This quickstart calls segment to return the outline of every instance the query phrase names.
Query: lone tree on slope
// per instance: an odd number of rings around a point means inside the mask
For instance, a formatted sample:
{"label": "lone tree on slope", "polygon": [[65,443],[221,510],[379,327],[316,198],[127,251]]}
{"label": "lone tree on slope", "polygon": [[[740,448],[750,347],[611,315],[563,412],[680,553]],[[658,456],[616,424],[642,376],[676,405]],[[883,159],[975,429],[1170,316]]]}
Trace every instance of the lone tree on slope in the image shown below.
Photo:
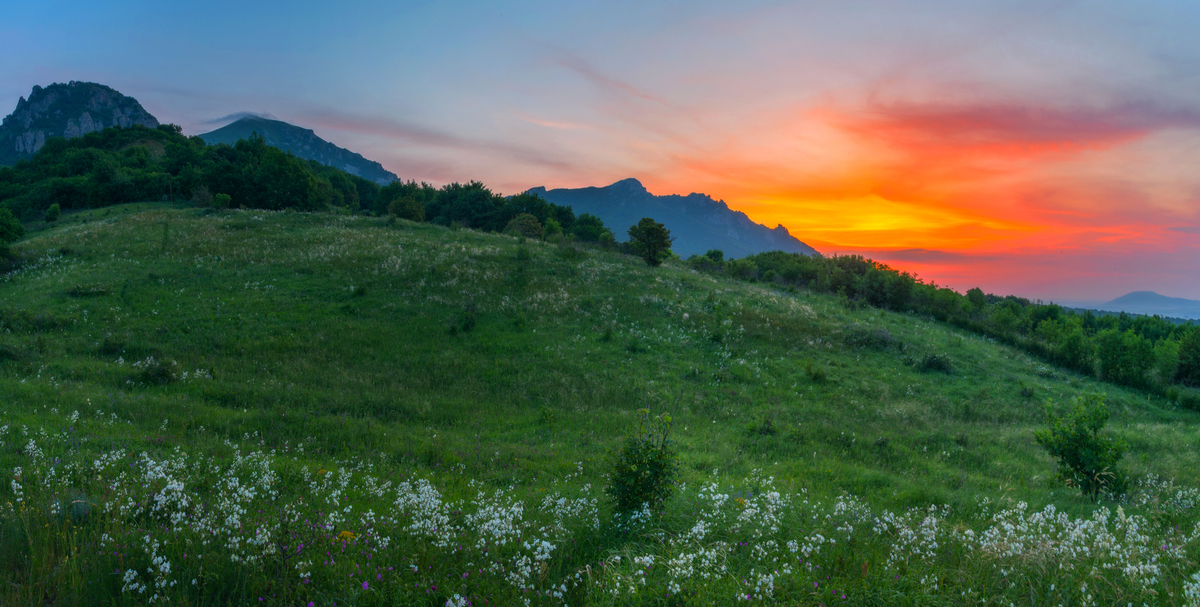
{"label": "lone tree on slope", "polygon": [[632,246],[647,263],[652,266],[659,266],[667,257],[674,239],[662,223],[655,222],[652,218],[642,218],[637,224],[629,228],[628,232]]}

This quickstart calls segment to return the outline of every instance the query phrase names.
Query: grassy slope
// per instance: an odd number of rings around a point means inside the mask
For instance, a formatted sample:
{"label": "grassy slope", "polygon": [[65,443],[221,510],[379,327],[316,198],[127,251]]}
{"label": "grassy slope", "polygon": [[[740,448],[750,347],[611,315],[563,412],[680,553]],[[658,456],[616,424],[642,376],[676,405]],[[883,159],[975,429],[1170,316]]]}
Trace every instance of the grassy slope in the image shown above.
{"label": "grassy slope", "polygon": [[[1083,392],[1106,391],[1113,418],[1109,427],[1133,445],[1124,465],[1134,475],[1153,473],[1200,485],[1195,414],[1165,408],[1164,401],[1049,368],[1012,349],[929,320],[870,309],[849,310],[833,298],[717,279],[672,265],[652,270],[633,258],[432,226],[354,217],[248,211],[213,214],[145,205],[69,215],[59,226],[32,235],[18,247],[39,259],[0,281],[0,346],[0,414],[6,424],[39,427],[69,409],[95,410],[132,422],[91,437],[88,449],[123,448],[163,453],[178,445],[213,452],[226,440],[296,453],[318,465],[357,457],[387,463],[388,470],[450,473],[531,494],[584,462],[583,482],[604,484],[599,460],[641,407],[673,413],[687,482],[709,479],[714,469],[733,486],[760,468],[786,488],[824,497],[851,491],[877,507],[901,508],[945,502],[968,512],[980,496],[1017,499],[1085,514],[1093,506],[1052,481],[1053,465],[1031,438],[1047,399],[1062,403]],[[174,370],[209,370],[207,377],[159,385],[131,364],[150,357]],[[903,361],[942,352],[953,360],[953,374],[922,373]],[[848,345],[847,336],[883,329],[904,346],[881,349]],[[0,452],[0,467],[11,468],[21,446],[14,441]]]}

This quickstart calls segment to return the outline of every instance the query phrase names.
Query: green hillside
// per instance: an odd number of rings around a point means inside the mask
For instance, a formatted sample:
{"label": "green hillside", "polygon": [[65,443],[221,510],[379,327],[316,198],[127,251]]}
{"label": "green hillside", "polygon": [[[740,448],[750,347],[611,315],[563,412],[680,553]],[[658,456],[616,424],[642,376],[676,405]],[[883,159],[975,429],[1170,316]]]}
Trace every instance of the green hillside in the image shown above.
{"label": "green hillside", "polygon": [[[1160,398],[1052,367],[1013,348],[928,318],[851,305],[842,297],[713,277],[676,260],[657,268],[616,252],[383,218],[283,211],[193,209],[141,204],[73,212],[13,245],[18,257],[0,277],[0,467],[10,478],[0,489],[0,604],[142,604],[165,599],[184,604],[541,604],[727,604],[737,600],[793,604],[1183,604],[1200,556],[1197,416]],[[1120,469],[1132,480],[1127,494],[1094,503],[1055,480],[1055,463],[1033,440],[1049,401],[1061,412],[1074,397],[1105,392],[1110,432],[1131,445]],[[683,483],[661,512],[615,518],[602,490],[611,482],[605,459],[644,410],[671,416]]]}

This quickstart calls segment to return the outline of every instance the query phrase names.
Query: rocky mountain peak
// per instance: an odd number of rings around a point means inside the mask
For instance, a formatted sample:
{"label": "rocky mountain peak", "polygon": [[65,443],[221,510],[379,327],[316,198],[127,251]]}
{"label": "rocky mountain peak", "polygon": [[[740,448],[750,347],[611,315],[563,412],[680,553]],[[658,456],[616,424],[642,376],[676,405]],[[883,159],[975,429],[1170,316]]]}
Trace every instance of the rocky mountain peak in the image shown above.
{"label": "rocky mountain peak", "polygon": [[0,165],[11,164],[22,158],[31,156],[41,149],[47,139],[55,137],[73,138],[114,126],[124,128],[137,124],[151,128],[159,126],[158,120],[144,109],[136,99],[126,96],[107,86],[95,83],[71,81],[65,84],[57,83],[44,87],[34,85],[28,98],[21,97],[14,111],[0,122]]}
{"label": "rocky mountain peak", "polygon": [[636,178],[626,178],[610,185],[607,189],[627,194],[648,194],[648,190]]}

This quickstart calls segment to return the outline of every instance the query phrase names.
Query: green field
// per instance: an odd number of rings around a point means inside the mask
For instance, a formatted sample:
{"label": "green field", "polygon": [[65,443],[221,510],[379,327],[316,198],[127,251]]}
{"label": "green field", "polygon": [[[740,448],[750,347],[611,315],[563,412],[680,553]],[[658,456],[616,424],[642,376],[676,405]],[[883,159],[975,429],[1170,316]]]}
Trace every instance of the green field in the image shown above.
{"label": "green field", "polygon": [[[856,306],[836,297],[712,277],[673,261],[654,269],[634,257],[594,249],[362,216],[129,205],[65,215],[54,227],[39,226],[13,247],[25,261],[0,279],[0,468],[10,479],[0,489],[0,604],[253,604],[286,605],[730,604],[739,600],[788,604],[1197,604],[1200,506],[1197,415],[1159,398],[1054,368],[1021,352],[927,318]],[[1129,494],[1093,503],[1055,480],[1055,464],[1033,439],[1048,401],[1062,409],[1077,395],[1105,392],[1111,432],[1131,445],[1121,466],[1134,482]],[[642,408],[672,417],[683,484],[661,512],[617,519],[602,490],[608,483],[605,459]],[[949,361],[949,373],[913,364],[932,354]]]}

